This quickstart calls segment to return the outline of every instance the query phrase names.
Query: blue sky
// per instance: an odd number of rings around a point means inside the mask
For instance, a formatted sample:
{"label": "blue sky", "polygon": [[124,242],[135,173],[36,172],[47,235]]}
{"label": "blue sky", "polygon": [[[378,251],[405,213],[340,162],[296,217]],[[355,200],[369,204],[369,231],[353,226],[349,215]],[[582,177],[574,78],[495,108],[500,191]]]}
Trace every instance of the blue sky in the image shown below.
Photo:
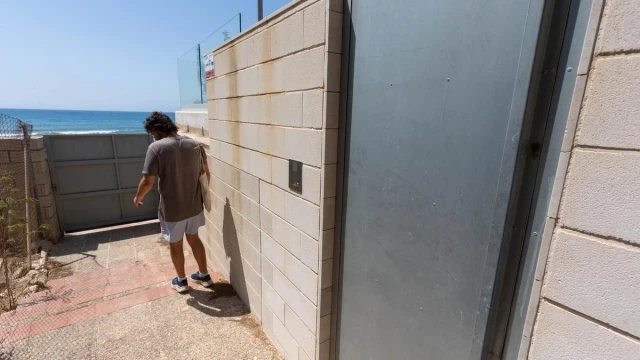
{"label": "blue sky", "polygon": [[[19,108],[148,111],[152,110],[173,111],[179,109],[177,58],[186,52],[236,14],[242,13],[243,29],[257,22],[256,0],[199,0],[195,1],[157,0],[78,0],[32,1],[0,0],[0,108]],[[264,0],[265,16],[286,4],[289,0]]]}

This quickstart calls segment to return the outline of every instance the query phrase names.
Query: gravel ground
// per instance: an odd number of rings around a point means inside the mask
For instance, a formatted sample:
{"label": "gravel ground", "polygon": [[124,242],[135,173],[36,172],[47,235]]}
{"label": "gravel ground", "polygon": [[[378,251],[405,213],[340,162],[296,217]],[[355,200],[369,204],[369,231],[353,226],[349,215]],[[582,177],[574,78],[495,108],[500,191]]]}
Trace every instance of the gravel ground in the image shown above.
{"label": "gravel ground", "polygon": [[185,295],[176,294],[98,318],[30,338],[11,345],[0,345],[13,353],[9,357],[0,350],[0,359],[191,359],[281,359],[277,351],[263,333],[259,325],[251,316],[246,308],[228,284],[217,284],[215,292],[196,287]]}

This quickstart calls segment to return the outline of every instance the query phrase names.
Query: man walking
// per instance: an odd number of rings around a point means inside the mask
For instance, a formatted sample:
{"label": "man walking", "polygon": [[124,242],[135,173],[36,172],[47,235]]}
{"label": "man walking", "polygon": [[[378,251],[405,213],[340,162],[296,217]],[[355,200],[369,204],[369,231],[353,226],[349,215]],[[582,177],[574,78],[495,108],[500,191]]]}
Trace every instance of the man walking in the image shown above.
{"label": "man walking", "polygon": [[159,178],[160,201],[158,214],[163,236],[169,242],[171,258],[178,276],[172,280],[172,287],[180,293],[186,292],[189,288],[184,266],[183,238],[185,235],[200,270],[191,275],[191,280],[206,287],[213,284],[207,270],[205,249],[198,235],[198,230],[205,222],[199,178],[204,171],[210,181],[210,173],[207,165],[205,152],[198,142],[188,137],[177,135],[178,128],[168,116],[160,112],[153,112],[144,123],[145,130],[154,136],[155,140],[148,148],[140,182],[134,200],[135,206],[142,207],[144,197],[152,188],[156,178]]}

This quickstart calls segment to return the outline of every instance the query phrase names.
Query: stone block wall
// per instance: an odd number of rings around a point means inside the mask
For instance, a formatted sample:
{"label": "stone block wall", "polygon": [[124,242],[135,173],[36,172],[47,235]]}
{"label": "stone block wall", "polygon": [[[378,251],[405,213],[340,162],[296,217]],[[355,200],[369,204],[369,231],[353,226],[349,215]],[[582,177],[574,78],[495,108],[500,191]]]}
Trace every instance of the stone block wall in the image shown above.
{"label": "stone block wall", "polygon": [[[336,172],[338,139],[342,14],[342,2],[334,0],[295,0],[277,12],[213,51],[217,75],[207,80],[210,147],[211,188],[214,194],[214,208],[208,215],[203,237],[209,253],[210,266],[225,275],[262,325],[266,333],[287,359],[325,359],[329,358]],[[302,193],[289,189],[289,159],[302,162]]]}
{"label": "stone block wall", "polygon": [[[30,142],[31,158],[32,162],[35,192],[41,216],[41,223],[49,226],[51,230],[48,236],[52,241],[56,242],[61,236],[54,197],[44,144],[42,137],[33,137]],[[7,166],[19,164],[21,166],[24,162],[23,146],[21,140],[7,139],[0,139],[0,169],[2,169],[3,164]]]}
{"label": "stone block wall", "polygon": [[199,136],[209,136],[208,115],[207,108],[203,107],[202,109],[182,109],[175,112],[175,120],[180,129],[180,131],[195,134]]}
{"label": "stone block wall", "polygon": [[580,63],[575,98],[568,124],[552,203],[549,213],[549,232],[543,245],[536,276],[537,284],[530,319],[534,326],[528,355],[529,359],[640,359],[640,96],[640,1],[612,0],[594,0],[587,38],[592,42],[597,38],[593,55],[589,51]]}

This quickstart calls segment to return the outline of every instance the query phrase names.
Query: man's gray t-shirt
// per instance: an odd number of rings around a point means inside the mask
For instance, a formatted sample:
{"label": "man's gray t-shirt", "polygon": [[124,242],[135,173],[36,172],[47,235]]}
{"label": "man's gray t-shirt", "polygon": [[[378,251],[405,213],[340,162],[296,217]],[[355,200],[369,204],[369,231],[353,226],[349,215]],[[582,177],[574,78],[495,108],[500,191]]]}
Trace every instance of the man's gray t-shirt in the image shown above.
{"label": "man's gray t-shirt", "polygon": [[185,136],[169,136],[163,139],[153,142],[148,148],[142,173],[146,175],[153,175],[159,178],[158,186],[160,194],[159,215],[162,220],[173,222],[184,220],[197,215],[203,211],[203,207],[199,179],[201,172],[201,157],[204,151],[198,142]]}

